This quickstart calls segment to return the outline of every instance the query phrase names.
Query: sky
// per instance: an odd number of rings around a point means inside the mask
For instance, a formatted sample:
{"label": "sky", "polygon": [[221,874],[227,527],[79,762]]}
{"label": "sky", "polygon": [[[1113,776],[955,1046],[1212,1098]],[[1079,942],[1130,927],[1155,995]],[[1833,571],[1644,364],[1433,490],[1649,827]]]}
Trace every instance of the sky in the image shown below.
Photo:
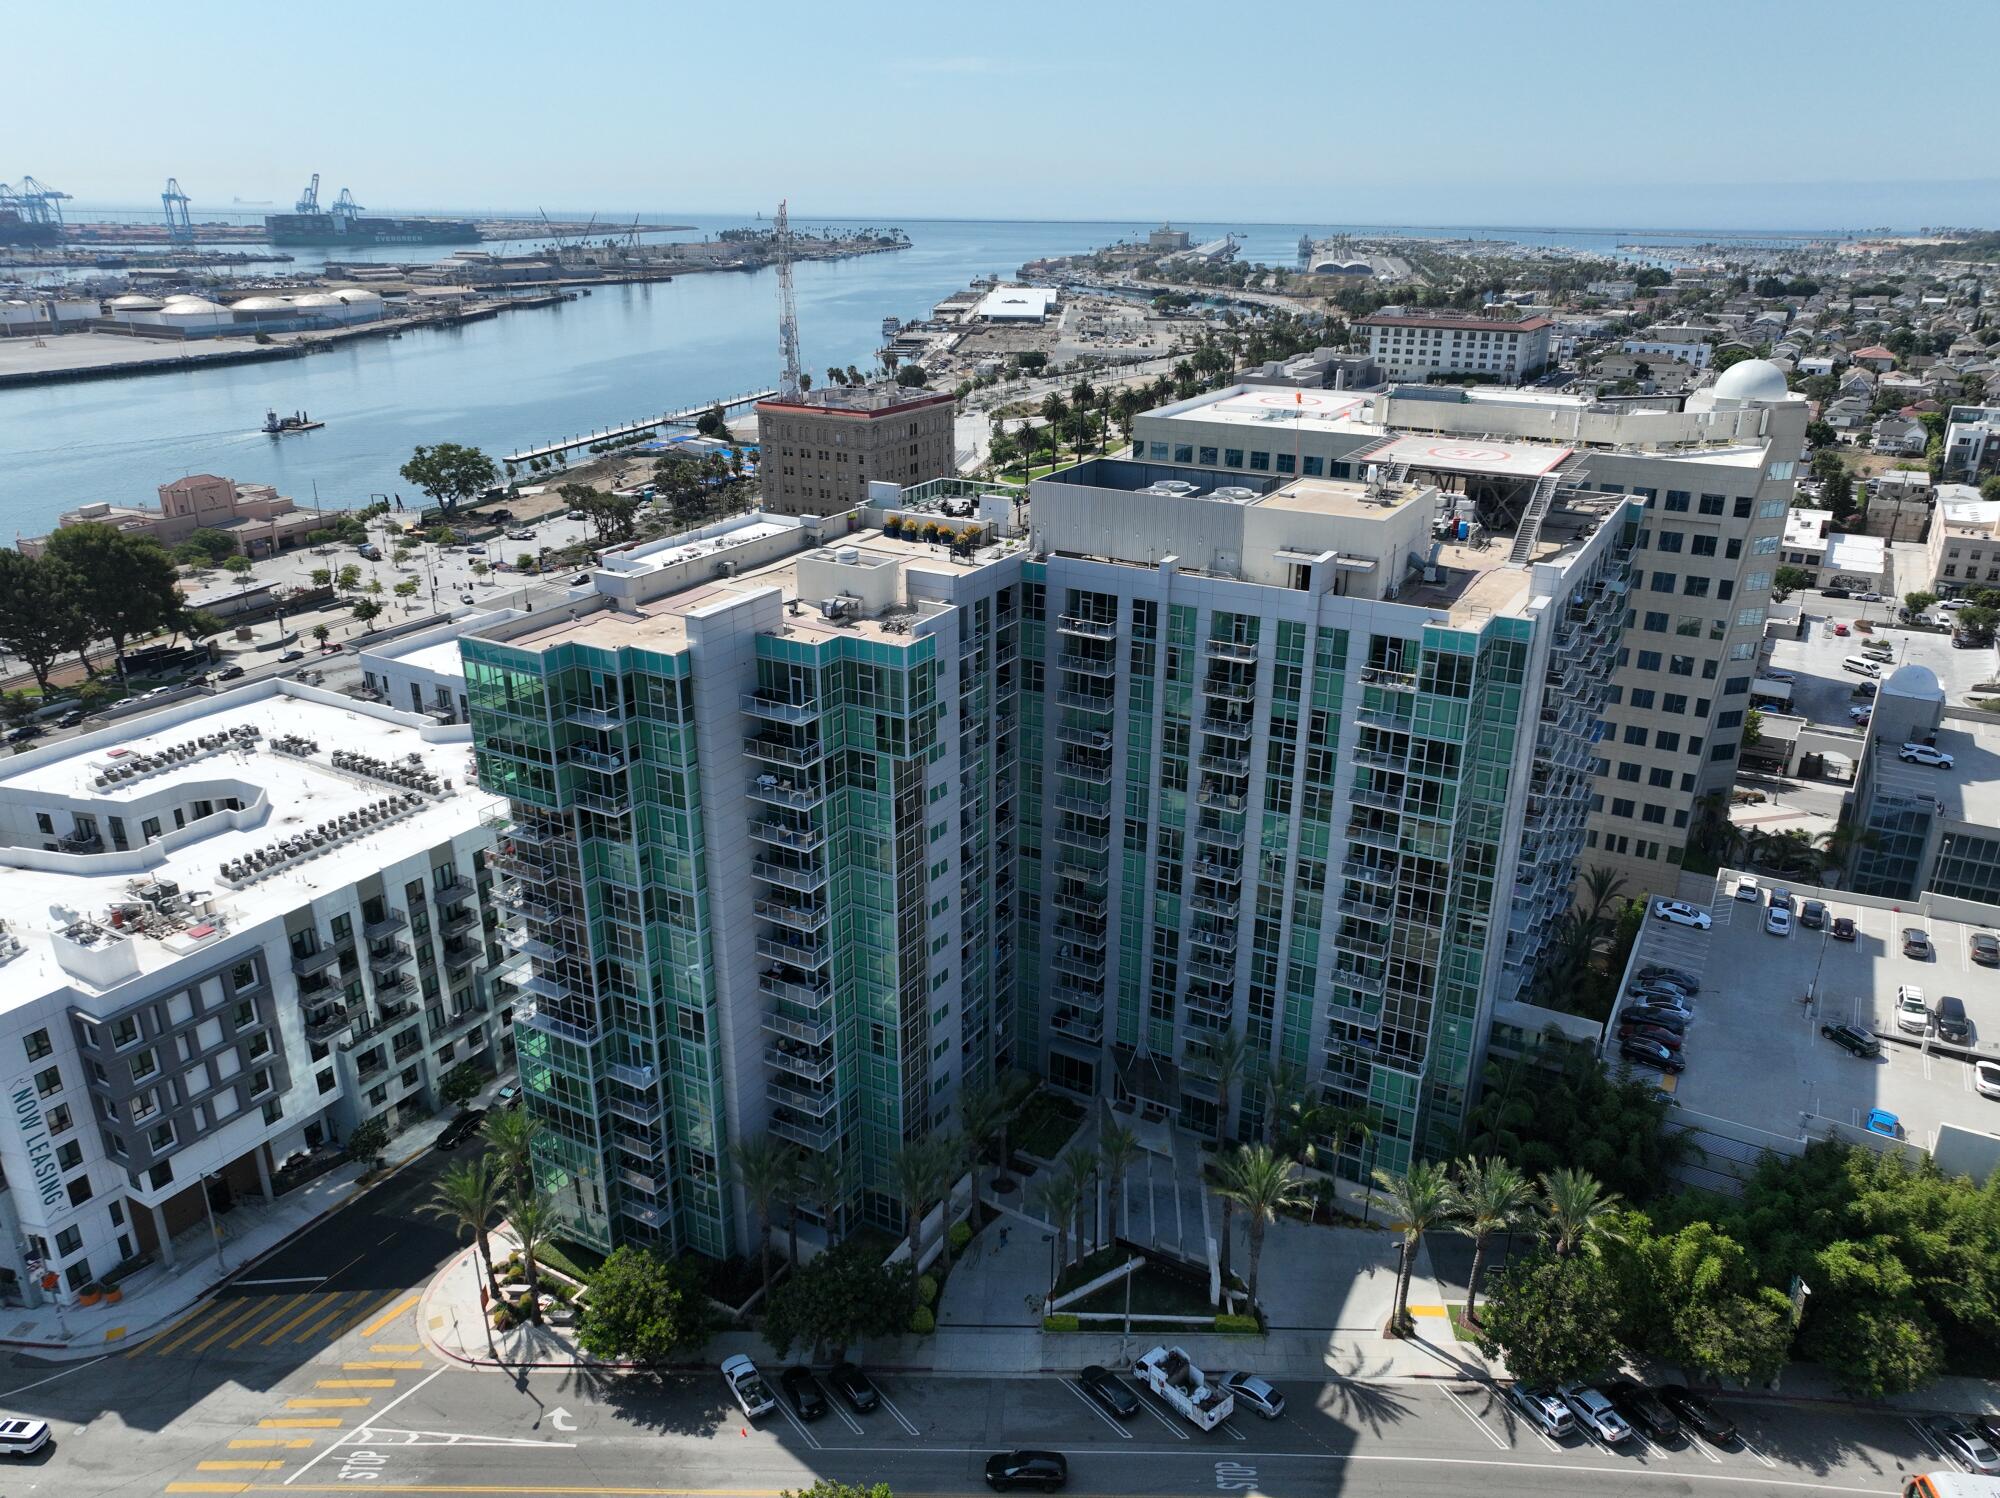
{"label": "sky", "polygon": [[23,4],[10,19],[5,181],[27,173],[90,204],[152,205],[171,174],[203,211],[257,198],[288,205],[315,170],[372,209],[747,215],[788,197],[799,217],[958,218],[1737,229],[1993,226],[2000,209],[1991,145],[1990,37],[2000,0],[1934,0],[1906,18],[1859,0],[1472,0],[1245,6],[1221,0],[1018,0],[1001,7],[881,0],[739,3],[489,0],[477,6],[359,0],[341,6],[96,0],[81,13],[53,4]]}

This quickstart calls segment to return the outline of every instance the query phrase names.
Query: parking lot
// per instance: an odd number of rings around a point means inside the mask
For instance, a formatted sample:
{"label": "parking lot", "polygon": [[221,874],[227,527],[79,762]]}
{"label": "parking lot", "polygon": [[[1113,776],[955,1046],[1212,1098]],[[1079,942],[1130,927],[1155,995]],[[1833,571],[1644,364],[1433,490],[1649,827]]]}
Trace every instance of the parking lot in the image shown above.
{"label": "parking lot", "polygon": [[[1847,726],[1850,708],[1867,704],[1870,699],[1853,695],[1861,677],[1842,668],[1843,658],[1861,653],[1864,640],[1886,641],[1893,653],[1885,659],[1883,676],[1903,664],[1921,664],[1934,672],[1950,706],[1962,706],[1972,688],[1995,677],[1994,654],[1991,648],[1954,649],[1948,635],[1887,627],[1895,606],[1885,602],[1865,604],[1852,600],[1828,599],[1815,592],[1797,595],[1804,608],[1806,631],[1804,639],[1778,639],[1768,665],[1793,677],[1791,711],[1816,723]],[[1872,622],[1872,632],[1855,631],[1852,624],[1861,618]],[[1835,624],[1846,624],[1851,632],[1846,637],[1834,634]]]}
{"label": "parking lot", "polygon": [[[1799,1137],[1811,1117],[1860,1128],[1871,1109],[1884,1108],[1900,1117],[1906,1140],[1930,1148],[1944,1122],[1988,1133],[2000,1131],[2000,1101],[1976,1093],[1971,1064],[1938,1049],[1935,1035],[1919,1037],[1896,1030],[1894,1008],[1899,985],[1918,985],[1932,1010],[1945,994],[1962,999],[1973,1027],[1970,1046],[1981,1055],[2000,1057],[2000,970],[1973,963],[1969,937],[1986,928],[1940,918],[1913,904],[1792,885],[1793,900],[1820,899],[1827,907],[1827,925],[1818,931],[1795,924],[1790,937],[1767,933],[1765,896],[1754,902],[1732,898],[1738,875],[1724,871],[1709,906],[1713,927],[1705,932],[1648,918],[1637,961],[1687,968],[1703,984],[1685,1038],[1686,1071],[1662,1080],[1677,1102],[1690,1110],[1789,1138]],[[1880,1058],[1860,1059],[1821,1036],[1821,1025],[1854,1024],[1884,1037]],[[1902,931],[1922,928],[1934,953],[1928,960],[1904,954]],[[1832,921],[1843,916],[1856,922],[1854,942],[1832,940]]]}

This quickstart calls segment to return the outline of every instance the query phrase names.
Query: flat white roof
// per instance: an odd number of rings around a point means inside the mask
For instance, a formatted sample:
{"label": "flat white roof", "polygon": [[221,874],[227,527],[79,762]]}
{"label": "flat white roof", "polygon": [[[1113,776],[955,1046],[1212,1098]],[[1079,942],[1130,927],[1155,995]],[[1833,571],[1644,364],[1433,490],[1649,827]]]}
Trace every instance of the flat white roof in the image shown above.
{"label": "flat white roof", "polygon": [[1828,533],[1824,565],[1831,569],[1875,575],[1883,571],[1886,555],[1886,541],[1883,537],[1846,533]]}
{"label": "flat white roof", "polygon": [[1372,397],[1335,391],[1259,387],[1221,392],[1218,396],[1197,400],[1165,413],[1169,420],[1218,421],[1247,424],[1296,424],[1306,430],[1358,432],[1366,435],[1385,430],[1372,422]]}
{"label": "flat white roof", "polygon": [[1500,475],[1523,478],[1537,477],[1552,471],[1572,455],[1573,449],[1554,445],[1480,439],[1455,439],[1424,435],[1408,435],[1394,438],[1355,456],[1355,460],[1390,465],[1404,462],[1412,467],[1447,472]]}
{"label": "flat white roof", "polygon": [[974,310],[974,317],[992,320],[1043,320],[1058,297],[1058,292],[1050,288],[1015,286],[996,287],[981,298]]}
{"label": "flat white roof", "polygon": [[720,532],[688,541],[669,540],[648,547],[605,556],[598,570],[624,575],[638,575],[703,556],[714,555],[751,542],[783,534],[798,528],[796,522],[759,519],[747,521]]}
{"label": "flat white roof", "polygon": [[[60,837],[71,832],[71,810],[92,814],[110,851],[109,816],[124,817],[128,839],[138,845],[141,820],[166,803],[239,797],[249,809],[235,827],[226,813],[189,823],[189,830],[212,829],[168,851],[150,844],[151,862],[109,852],[101,857],[125,865],[94,874],[12,866],[8,848],[0,847],[0,919],[26,946],[23,954],[0,966],[0,1012],[66,986],[90,988],[57,962],[49,936],[79,918],[102,921],[111,905],[130,901],[132,884],[171,879],[183,891],[211,894],[224,935],[256,926],[458,836],[505,810],[505,802],[477,788],[466,728],[442,728],[401,712],[276,680],[121,721],[117,726],[0,762],[0,796],[9,812],[49,810]],[[238,890],[219,880],[220,866],[395,795],[400,786],[334,769],[330,762],[334,749],[357,751],[387,762],[414,762],[454,787],[396,820],[321,848],[316,855]],[[182,760],[151,774],[101,787],[94,780],[103,768],[248,725],[260,729],[260,738]],[[134,937],[141,973],[172,967],[188,954],[158,940]],[[282,734],[313,740],[318,749],[304,756],[276,752],[270,745]]]}

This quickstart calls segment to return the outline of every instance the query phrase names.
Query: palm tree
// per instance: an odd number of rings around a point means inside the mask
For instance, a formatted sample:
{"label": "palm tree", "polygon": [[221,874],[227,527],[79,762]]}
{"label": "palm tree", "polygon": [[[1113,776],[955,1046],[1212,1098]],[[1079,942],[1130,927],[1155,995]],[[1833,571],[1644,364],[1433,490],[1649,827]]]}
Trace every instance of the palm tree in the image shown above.
{"label": "palm tree", "polygon": [[[1005,1139],[1007,1128],[1025,1096],[1026,1081],[1010,1071],[985,1082],[977,1082],[962,1090],[960,1102],[961,1126],[973,1156],[971,1176],[973,1217],[976,1226],[979,1219],[982,1198],[979,1166],[981,1157],[996,1143]],[[998,1163],[1003,1174],[1007,1166],[1004,1150]]]}
{"label": "palm tree", "polygon": [[1562,1168],[1540,1175],[1547,1232],[1557,1258],[1565,1258],[1582,1246],[1594,1251],[1597,1241],[1623,1241],[1609,1221],[1622,1200],[1616,1192],[1606,1192],[1599,1181],[1587,1171]]}
{"label": "palm tree", "polygon": [[482,1137],[488,1151],[496,1157],[508,1188],[514,1197],[523,1198],[533,1193],[533,1148],[541,1133],[541,1125],[533,1116],[521,1109],[498,1109],[487,1114],[482,1126]]}
{"label": "palm tree", "polygon": [[455,1166],[437,1180],[431,1199],[418,1209],[423,1213],[451,1224],[456,1234],[464,1231],[473,1237],[489,1288],[496,1284],[487,1232],[503,1200],[503,1185],[495,1173],[491,1157],[485,1156]]}
{"label": "palm tree", "polygon": [[731,1150],[737,1180],[758,1220],[758,1252],[763,1289],[767,1300],[770,1292],[769,1242],[774,1204],[784,1195],[792,1167],[791,1156],[781,1142],[767,1134],[737,1143]]}
{"label": "palm tree", "polygon": [[1120,1123],[1108,1122],[1099,1134],[1098,1151],[1101,1170],[1109,1185],[1110,1238],[1116,1239],[1121,1229],[1120,1214],[1125,1176],[1142,1151],[1136,1132]]}
{"label": "palm tree", "polygon": [[939,1182],[943,1169],[936,1140],[928,1138],[906,1143],[895,1157],[894,1168],[905,1215],[912,1267],[921,1267],[923,1246],[921,1234],[923,1217],[940,1189]]}
{"label": "palm tree", "polygon": [[1098,1155],[1085,1145],[1077,1144],[1070,1147],[1058,1160],[1057,1165],[1077,1182],[1078,1198],[1075,1239],[1078,1258],[1083,1258],[1095,1245],[1095,1186],[1100,1163]]}
{"label": "palm tree", "polygon": [[829,1249],[839,1240],[838,1221],[851,1190],[851,1178],[845,1158],[830,1150],[807,1155],[798,1168],[798,1188],[804,1199],[819,1208],[823,1216]]}
{"label": "palm tree", "polygon": [[[1221,1146],[1233,1143],[1234,1110],[1231,1105],[1232,1088],[1241,1075],[1245,1064],[1245,1050],[1241,1037],[1233,1030],[1222,1032],[1211,1040],[1206,1055],[1198,1062],[1199,1070],[1216,1085],[1219,1099],[1218,1133]],[[1219,1270],[1224,1284],[1230,1279],[1233,1235],[1233,1203],[1226,1195],[1221,1200],[1222,1213]]]}
{"label": "palm tree", "polygon": [[1058,1275],[1070,1262],[1070,1225],[1080,1204],[1083,1184],[1068,1170],[1057,1168],[1045,1172],[1037,1178],[1030,1192],[1034,1205],[1047,1214],[1057,1236],[1058,1258]]}
{"label": "palm tree", "polygon": [[1580,877],[1577,894],[1577,903],[1584,915],[1584,921],[1593,934],[1608,934],[1611,925],[1612,903],[1622,892],[1625,883],[1624,876],[1607,865],[1593,865]]}
{"label": "palm tree", "polygon": [[519,1241],[528,1293],[530,1319],[538,1325],[542,1320],[539,1302],[538,1262],[541,1251],[547,1246],[559,1224],[550,1200],[532,1193],[511,1197],[508,1203],[509,1223]]}
{"label": "palm tree", "polygon": [[1051,391],[1044,399],[1040,409],[1047,426],[1052,448],[1059,462],[1059,449],[1054,445],[1063,425],[1070,413],[1070,408],[1059,392]]}
{"label": "palm tree", "polygon": [[1402,1235],[1391,1327],[1395,1335],[1407,1335],[1410,1328],[1408,1293],[1415,1257],[1425,1233],[1445,1223],[1458,1213],[1457,1197],[1444,1166],[1421,1161],[1399,1176],[1378,1170],[1375,1177],[1386,1194],[1391,1226]]}
{"label": "palm tree", "polygon": [[1472,1239],[1474,1247],[1468,1282],[1468,1296],[1465,1314],[1467,1321],[1476,1321],[1476,1301],[1487,1244],[1493,1233],[1512,1230],[1527,1216],[1533,1201],[1533,1190],[1527,1178],[1510,1162],[1500,1158],[1476,1159],[1469,1157],[1459,1163],[1457,1185],[1461,1214],[1456,1224],[1459,1231]]}
{"label": "palm tree", "polygon": [[1247,1287],[1253,1312],[1258,1300],[1258,1275],[1265,1230],[1283,1207],[1305,1204],[1309,1196],[1296,1164],[1275,1154],[1267,1145],[1243,1146],[1222,1162],[1218,1189],[1224,1199],[1242,1207],[1247,1215],[1249,1264]]}
{"label": "palm tree", "polygon": [[1264,1144],[1276,1148],[1282,1122],[1302,1105],[1306,1092],[1305,1070],[1296,1063],[1281,1057],[1271,1064],[1265,1074]]}

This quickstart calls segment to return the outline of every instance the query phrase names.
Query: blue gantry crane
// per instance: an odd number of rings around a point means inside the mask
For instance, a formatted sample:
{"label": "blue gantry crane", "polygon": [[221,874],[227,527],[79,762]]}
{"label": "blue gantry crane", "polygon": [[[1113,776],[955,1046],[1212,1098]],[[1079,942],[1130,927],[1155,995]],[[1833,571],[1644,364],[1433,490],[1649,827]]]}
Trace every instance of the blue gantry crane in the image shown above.
{"label": "blue gantry crane", "polygon": [[170,177],[162,194],[169,238],[178,242],[192,241],[195,237],[188,206],[190,199],[181,189],[176,178]]}

